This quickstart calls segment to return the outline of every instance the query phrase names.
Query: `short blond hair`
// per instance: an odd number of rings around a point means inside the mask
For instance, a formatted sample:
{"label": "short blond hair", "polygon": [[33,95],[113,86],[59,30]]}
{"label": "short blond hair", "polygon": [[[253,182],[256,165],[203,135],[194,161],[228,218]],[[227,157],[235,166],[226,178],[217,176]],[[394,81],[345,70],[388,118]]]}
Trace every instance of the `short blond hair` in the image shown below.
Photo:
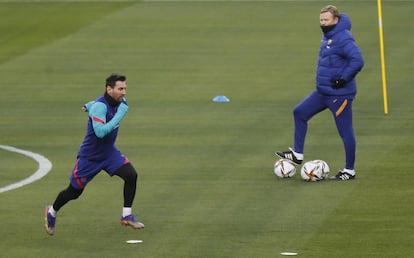
{"label": "short blond hair", "polygon": [[339,16],[340,14],[338,8],[336,6],[332,5],[328,5],[324,7],[323,7],[320,12],[320,13],[324,13],[328,12],[332,14],[334,18],[340,17]]}

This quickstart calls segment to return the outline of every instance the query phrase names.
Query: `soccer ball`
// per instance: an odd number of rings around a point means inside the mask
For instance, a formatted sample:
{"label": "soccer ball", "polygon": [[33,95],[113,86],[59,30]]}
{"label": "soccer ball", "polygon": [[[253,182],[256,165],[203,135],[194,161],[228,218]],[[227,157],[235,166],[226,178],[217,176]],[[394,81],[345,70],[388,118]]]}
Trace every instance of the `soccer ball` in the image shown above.
{"label": "soccer ball", "polygon": [[314,160],[314,162],[316,162],[320,164],[322,171],[326,179],[329,175],[330,169],[327,163],[328,162],[326,162],[322,160]]}
{"label": "soccer ball", "polygon": [[294,176],[296,172],[296,168],[295,166],[290,160],[286,159],[279,159],[274,165],[274,172],[277,177],[282,178],[288,178]]}
{"label": "soccer ball", "polygon": [[309,161],[304,164],[301,169],[301,177],[306,181],[313,181],[311,182],[319,181],[323,180],[328,177],[329,171],[329,167],[328,165],[325,161],[321,160],[312,160],[314,161]]}

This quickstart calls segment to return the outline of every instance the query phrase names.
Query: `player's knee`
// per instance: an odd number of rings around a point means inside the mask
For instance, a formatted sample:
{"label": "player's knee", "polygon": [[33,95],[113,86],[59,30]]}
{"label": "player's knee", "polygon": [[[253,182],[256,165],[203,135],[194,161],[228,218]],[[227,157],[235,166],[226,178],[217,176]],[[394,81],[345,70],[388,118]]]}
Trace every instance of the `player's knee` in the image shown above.
{"label": "player's knee", "polygon": [[293,111],[293,116],[296,118],[302,118],[303,116],[303,112],[300,106],[299,105],[295,107]]}
{"label": "player's knee", "polygon": [[126,179],[125,180],[125,181],[132,182],[136,182],[138,177],[138,175],[136,171],[134,170],[136,169],[131,169],[133,170],[128,170]]}
{"label": "player's knee", "polygon": [[303,120],[307,120],[304,117],[303,110],[298,106],[296,106],[293,110],[293,117],[296,119]]}
{"label": "player's knee", "polygon": [[71,185],[66,189],[66,194],[68,198],[72,200],[77,199],[78,199],[81,194],[82,194],[83,190],[84,189],[78,189],[76,188]]}
{"label": "player's knee", "polygon": [[313,115],[313,113],[309,113],[311,112],[304,106],[298,105],[294,108],[293,113],[294,119],[297,121],[305,121],[305,122],[309,120]]}
{"label": "player's knee", "polygon": [[138,174],[133,166],[129,163],[127,164],[126,164],[117,170],[115,174],[119,176],[126,182],[133,183],[131,182],[136,182],[138,177]]}

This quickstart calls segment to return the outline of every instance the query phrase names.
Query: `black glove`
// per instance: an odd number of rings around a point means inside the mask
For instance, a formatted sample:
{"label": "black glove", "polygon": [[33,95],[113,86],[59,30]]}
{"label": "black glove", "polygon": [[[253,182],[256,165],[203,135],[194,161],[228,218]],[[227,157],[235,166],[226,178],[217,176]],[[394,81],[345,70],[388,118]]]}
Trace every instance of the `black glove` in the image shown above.
{"label": "black glove", "polygon": [[332,88],[337,89],[341,88],[345,86],[346,82],[344,79],[336,79],[331,81]]}

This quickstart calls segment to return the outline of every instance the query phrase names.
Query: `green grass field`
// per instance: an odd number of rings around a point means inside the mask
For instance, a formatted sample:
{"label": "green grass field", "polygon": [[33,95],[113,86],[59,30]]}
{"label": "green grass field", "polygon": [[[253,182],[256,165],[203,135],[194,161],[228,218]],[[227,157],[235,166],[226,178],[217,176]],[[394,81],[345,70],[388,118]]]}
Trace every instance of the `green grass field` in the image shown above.
{"label": "green grass field", "polygon": [[[414,10],[414,2],[383,0],[383,13],[389,105],[389,114],[384,116],[381,81],[376,1],[275,1],[0,1],[0,116],[0,143],[35,152],[47,157],[53,164],[52,170],[43,179],[18,189],[0,193],[0,257],[280,257],[283,251],[297,252],[299,257],[414,257],[414,221],[412,165],[414,146],[413,86],[414,24],[410,18]],[[318,21],[320,8],[332,2],[352,18],[354,35],[363,53],[366,65],[358,77],[359,92],[354,105],[354,124],[357,137],[357,179],[350,182],[303,182],[299,175],[287,180],[277,179],[273,173],[274,152],[293,145],[293,107],[314,88],[314,76],[320,33]],[[43,228],[43,210],[68,183],[78,147],[84,135],[87,117],[80,109],[83,104],[104,92],[104,77],[113,72],[121,72],[128,76],[128,99],[130,110],[120,129],[117,145],[128,157],[139,171],[139,185],[133,210],[147,227],[141,232],[119,226],[122,203],[122,180],[100,173],[77,201],[71,202],[59,212],[55,237],[47,236]],[[327,110],[311,120],[306,141],[306,160],[322,159],[328,162],[333,174],[343,167],[344,157],[342,145],[330,114]],[[25,178],[38,169],[35,161],[27,157],[0,149],[0,188]],[[212,103],[212,97],[225,94],[231,103]],[[143,239],[143,244],[126,245],[127,239]]]}

